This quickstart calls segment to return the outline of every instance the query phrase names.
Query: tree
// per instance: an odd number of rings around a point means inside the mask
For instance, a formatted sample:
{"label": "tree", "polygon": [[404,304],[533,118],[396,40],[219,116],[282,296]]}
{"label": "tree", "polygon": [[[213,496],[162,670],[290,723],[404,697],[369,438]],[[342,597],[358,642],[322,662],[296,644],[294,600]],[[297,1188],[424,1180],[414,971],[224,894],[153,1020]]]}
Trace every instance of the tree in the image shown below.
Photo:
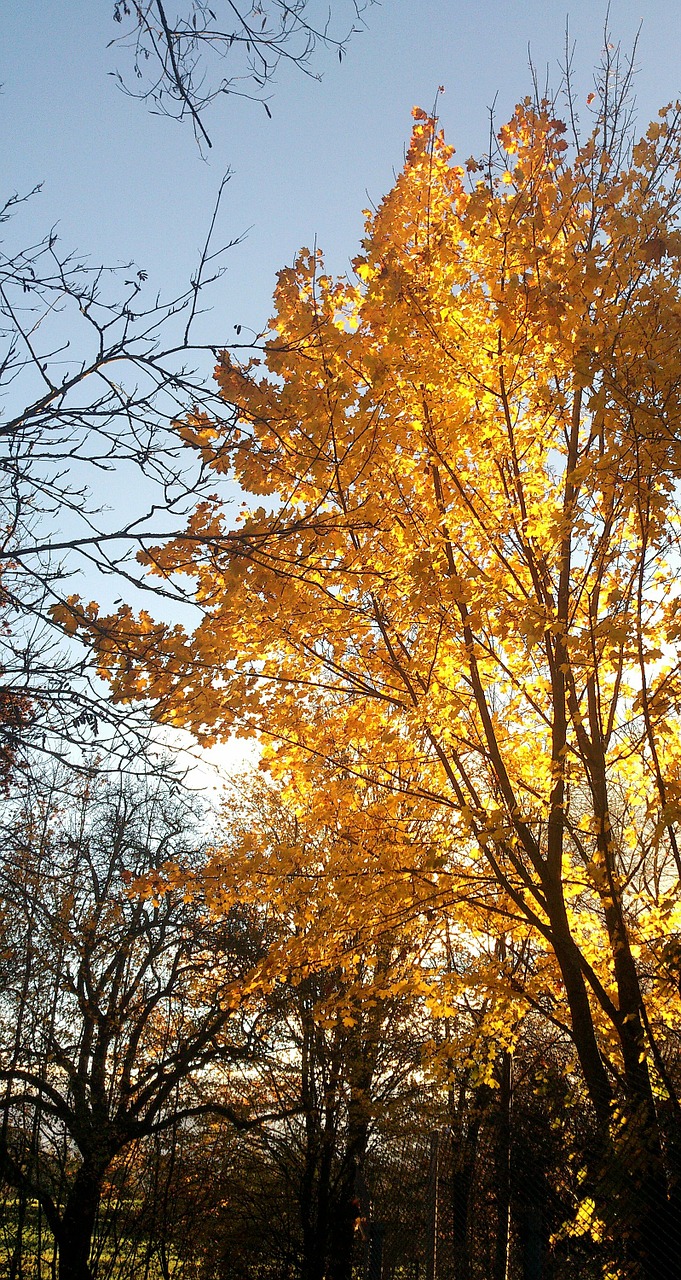
{"label": "tree", "polygon": [[[220,914],[233,903],[247,904],[261,922],[269,943],[258,976],[265,989],[273,987],[268,1000],[270,1054],[259,1065],[267,1095],[276,1096],[291,1114],[285,1127],[274,1128],[260,1140],[286,1178],[288,1195],[298,1206],[300,1221],[300,1273],[304,1280],[349,1280],[359,1241],[369,1238],[368,1152],[380,1125],[389,1125],[392,1112],[407,1108],[415,1090],[413,1075],[422,1071],[430,1024],[424,998],[431,988],[423,979],[419,960],[434,926],[418,921],[418,909],[404,912],[405,891],[411,905],[431,902],[433,889],[428,870],[433,846],[412,805],[355,783],[327,777],[329,786],[312,795],[296,776],[277,786],[256,778],[234,788],[224,811],[224,831],[201,878],[206,901]],[[406,871],[407,827],[412,864]],[[438,982],[432,962],[431,986]]]}
{"label": "tree", "polygon": [[[43,239],[27,243],[11,233],[29,195],[9,194],[0,208],[0,224],[12,224],[0,250],[0,541],[0,626],[4,639],[0,675],[0,753],[17,767],[26,741],[74,760],[70,745],[98,736],[108,754],[143,749],[149,727],[143,718],[118,717],[91,681],[86,660],[56,642],[48,614],[64,578],[81,569],[129,577],[131,553],[153,527],[156,537],[167,519],[181,527],[187,496],[201,491],[201,473],[190,472],[189,455],[179,447],[171,422],[188,411],[215,412],[208,376],[209,360],[227,335],[217,334],[212,345],[195,339],[195,324],[205,305],[205,290],[222,272],[223,247],[213,244],[223,179],[202,254],[192,278],[167,299],[151,294],[145,271],[132,264],[112,268],[63,249],[53,228]],[[311,75],[317,48],[333,48],[341,59],[362,18],[363,0],[350,0],[348,29],[332,25],[330,12],[316,10],[314,0],[267,0],[266,4],[234,3],[211,7],[202,0],[187,0],[173,12],[159,0],[117,0],[110,8],[120,33],[109,43],[133,49],[134,95],[150,101],[163,113],[191,119],[198,141],[211,145],[202,117],[213,99],[228,93],[259,97],[271,82],[281,61],[292,62]],[[105,516],[99,483],[106,472],[141,492],[141,502],[120,521]]]}
{"label": "tree", "polygon": [[123,1155],[158,1134],[168,1135],[207,1116],[221,1116],[235,1127],[249,1128],[254,1118],[241,1103],[235,1078],[253,1056],[258,1018],[246,1022],[236,1013],[241,1002],[240,979],[254,966],[262,943],[244,912],[210,920],[198,898],[188,901],[181,884],[141,896],[133,887],[137,877],[165,878],[182,866],[196,868],[202,854],[191,834],[191,819],[186,803],[156,782],[146,789],[87,783],[74,803],[64,805],[59,788],[35,788],[15,810],[14,821],[5,825],[0,882],[3,930],[3,988],[0,997],[0,1172],[24,1205],[34,1202],[58,1249],[60,1280],[91,1280],[89,1257],[105,1178]]}
{"label": "tree", "polygon": [[145,556],[149,570],[163,581],[190,573],[204,618],[192,635],[125,610],[107,618],[73,600],[63,619],[90,634],[118,699],[150,698],[159,718],[186,725],[205,743],[239,729],[267,734],[266,757],[316,783],[316,760],[439,809],[449,825],[448,881],[512,932],[529,930],[555,966],[609,1179],[601,1212],[621,1219],[634,1265],[647,1277],[678,1277],[681,1106],[676,1058],[680,779],[678,621],[681,581],[677,534],[680,418],[681,105],[667,107],[634,146],[628,133],[627,83],[610,55],[596,88],[593,130],[581,140],[573,102],[568,129],[549,101],[524,100],[500,134],[497,156],[456,167],[435,120],[418,110],[407,162],[393,189],[369,221],[354,280],[330,280],[318,252],[302,252],[294,267],[280,273],[264,378],[257,358],[240,365],[224,354],[216,370],[227,416],[188,419],[179,432],[217,476],[227,474],[265,501],[230,532],[219,501],[196,510],[186,533]]}
{"label": "tree", "polygon": [[[68,649],[50,621],[49,609],[75,573],[112,577],[128,586],[136,579],[134,552],[168,523],[179,528],[202,486],[202,474],[179,444],[171,423],[191,404],[206,411],[215,406],[206,376],[213,350],[193,337],[210,286],[222,274],[227,246],[214,243],[224,179],[192,281],[172,298],[150,297],[146,273],[131,264],[111,269],[64,250],[54,231],[34,243],[22,241],[22,217],[27,198],[10,197],[0,212],[3,235],[0,266],[0,621],[2,635],[0,721],[3,757],[20,768],[30,747],[68,755],[69,743],[94,740],[113,757],[131,756],[149,736],[146,718],[121,717],[102,696],[82,650]],[[124,515],[107,507],[101,485],[126,483],[131,495]]]}
{"label": "tree", "polygon": [[268,115],[272,114],[262,93],[272,84],[281,63],[292,63],[309,75],[320,76],[313,71],[314,55],[319,47],[335,50],[341,61],[351,37],[359,32],[362,12],[372,0],[348,0],[344,7],[350,15],[350,25],[343,30],[332,25],[330,9],[316,5],[313,0],[248,0],[210,5],[204,0],[185,0],[174,12],[159,0],[114,0],[113,20],[121,25],[122,33],[109,43],[132,50],[135,80],[132,89],[119,72],[115,73],[121,85],[131,95],[151,102],[154,110],[177,119],[190,119],[198,143],[213,146],[203,120],[207,109],[219,96],[229,94],[254,98],[262,102]]}

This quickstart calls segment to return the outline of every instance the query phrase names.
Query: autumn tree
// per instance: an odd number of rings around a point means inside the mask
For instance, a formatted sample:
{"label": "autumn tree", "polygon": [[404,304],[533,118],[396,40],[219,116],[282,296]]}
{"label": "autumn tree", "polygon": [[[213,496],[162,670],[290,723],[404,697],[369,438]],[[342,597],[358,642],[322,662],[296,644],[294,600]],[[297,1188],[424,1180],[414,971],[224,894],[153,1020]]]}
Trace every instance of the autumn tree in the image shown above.
{"label": "autumn tree", "polygon": [[552,102],[525,99],[499,133],[497,154],[459,167],[434,120],[418,109],[405,169],[368,223],[353,279],[330,279],[316,250],[280,273],[271,331],[261,354],[241,365],[225,353],[216,370],[226,412],[188,417],[180,434],[217,476],[232,476],[255,500],[232,531],[219,500],[197,508],[185,535],[146,554],[147,567],[164,582],[189,573],[204,617],[192,635],[125,608],[108,619],[72,600],[63,620],[90,633],[119,700],[151,699],[160,719],[187,726],[205,743],[239,730],[264,734],[266,758],[319,786],[318,762],[429,806],[449,825],[443,873],[510,935],[531,933],[553,967],[556,997],[565,1007],[599,1138],[602,1212],[623,1222],[632,1265],[649,1279],[678,1277],[681,1110],[677,1055],[679,889],[679,600],[678,514],[681,278],[681,104],[666,107],[635,144],[628,129],[627,83],[610,56],[588,104],[594,124],[582,137],[572,98],[566,127]]}
{"label": "autumn tree", "polygon": [[218,915],[235,902],[249,907],[261,923],[269,946],[255,977],[267,992],[270,1055],[261,1057],[257,1067],[267,1096],[278,1096],[291,1113],[285,1127],[271,1129],[260,1141],[287,1176],[289,1193],[298,1208],[300,1227],[300,1273],[304,1280],[346,1280],[370,1227],[370,1190],[367,1179],[367,1154],[380,1124],[388,1125],[392,1112],[406,1108],[415,1090],[413,1075],[421,1072],[431,1024],[425,998],[438,983],[434,971],[427,982],[421,971],[421,956],[433,943],[434,926],[426,916],[434,891],[431,872],[434,834],[413,804],[347,778],[326,777],[327,785],[311,794],[304,779],[294,775],[277,783],[257,777],[235,780],[225,807],[222,834],[200,879],[207,903]]}

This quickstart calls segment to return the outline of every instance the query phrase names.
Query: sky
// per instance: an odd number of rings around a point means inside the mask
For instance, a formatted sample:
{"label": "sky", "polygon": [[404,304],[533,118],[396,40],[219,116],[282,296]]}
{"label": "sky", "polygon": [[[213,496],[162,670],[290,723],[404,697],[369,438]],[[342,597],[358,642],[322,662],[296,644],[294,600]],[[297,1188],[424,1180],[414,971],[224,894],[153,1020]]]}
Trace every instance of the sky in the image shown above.
{"label": "sky", "polygon": [[[437,107],[448,138],[462,157],[483,152],[487,141],[491,104],[501,124],[529,89],[528,48],[542,81],[547,70],[555,83],[564,57],[566,21],[576,48],[574,67],[578,102],[585,102],[603,43],[604,5],[588,0],[385,0],[366,9],[364,30],[354,37],[340,66],[334,53],[317,57],[320,82],[286,66],[271,89],[269,120],[262,106],[235,97],[223,98],[205,118],[214,144],[207,160],[201,156],[188,125],[150,114],[144,105],[123,95],[110,71],[128,69],[124,51],[105,47],[117,32],[110,0],[4,0],[0,21],[1,147],[0,171],[5,192],[24,192],[42,181],[43,190],[23,216],[36,232],[57,224],[64,244],[107,263],[133,260],[148,272],[151,286],[170,292],[189,278],[223,171],[232,170],[219,226],[223,240],[245,237],[228,255],[228,271],[214,294],[214,312],[206,323],[213,341],[229,341],[237,323],[260,331],[269,317],[276,270],[291,263],[299,247],[318,243],[332,271],[345,271],[357,250],[362,231],[362,209],[380,200],[400,168],[409,136],[412,105],[431,108],[439,85],[444,85]],[[640,25],[637,90],[641,125],[681,91],[681,6],[670,0],[611,0],[610,37],[628,51]],[[333,0],[338,27],[350,24],[350,0]]]}
{"label": "sky", "polygon": [[[499,125],[509,117],[515,103],[531,90],[528,52],[540,76],[557,83],[565,54],[566,23],[575,49],[573,69],[576,100],[584,110],[603,45],[605,5],[588,0],[388,0],[367,7],[364,29],[352,39],[341,65],[334,53],[317,57],[318,81],[288,65],[271,87],[269,119],[262,106],[236,97],[223,98],[205,118],[214,144],[207,158],[201,155],[189,126],[150,113],[145,105],[122,94],[111,71],[128,69],[125,52],[106,47],[117,32],[110,0],[4,0],[0,6],[0,177],[4,197],[43,184],[40,194],[22,209],[21,235],[40,237],[56,224],[64,247],[109,265],[131,261],[148,272],[150,293],[176,294],[188,281],[202,245],[221,176],[231,170],[217,235],[224,241],[244,237],[227,255],[227,272],[212,292],[213,312],[202,320],[205,339],[216,345],[233,340],[235,324],[260,333],[271,313],[276,271],[292,262],[300,246],[321,246],[331,272],[345,272],[360,246],[363,208],[380,201],[399,171],[408,141],[414,104],[430,109],[441,86],[437,108],[447,137],[462,158],[485,151],[492,103]],[[640,27],[636,86],[641,129],[663,104],[681,95],[681,7],[676,0],[610,0],[610,39],[629,51]],[[351,23],[351,0],[331,0],[339,28]],[[113,507],[121,496],[113,486]]]}

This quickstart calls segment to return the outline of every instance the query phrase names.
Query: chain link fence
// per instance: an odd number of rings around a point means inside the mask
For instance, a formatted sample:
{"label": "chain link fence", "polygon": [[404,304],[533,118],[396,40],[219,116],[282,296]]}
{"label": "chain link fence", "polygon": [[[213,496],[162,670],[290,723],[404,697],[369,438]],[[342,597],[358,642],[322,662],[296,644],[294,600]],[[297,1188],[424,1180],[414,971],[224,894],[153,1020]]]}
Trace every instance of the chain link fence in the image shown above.
{"label": "chain link fence", "polygon": [[397,1159],[374,1162],[371,1219],[363,1230],[355,1271],[369,1280],[649,1280],[652,1273],[665,1280],[681,1278],[681,1196],[676,1207],[672,1199],[665,1229],[653,1248],[653,1269],[651,1273],[650,1242],[644,1244],[646,1224],[653,1207],[645,1203],[635,1169],[623,1170],[620,1180],[604,1173],[594,1150],[568,1153],[551,1165],[521,1142],[511,1143],[501,1152],[498,1131],[490,1130],[477,1136],[474,1156],[455,1130],[443,1128],[403,1146]]}

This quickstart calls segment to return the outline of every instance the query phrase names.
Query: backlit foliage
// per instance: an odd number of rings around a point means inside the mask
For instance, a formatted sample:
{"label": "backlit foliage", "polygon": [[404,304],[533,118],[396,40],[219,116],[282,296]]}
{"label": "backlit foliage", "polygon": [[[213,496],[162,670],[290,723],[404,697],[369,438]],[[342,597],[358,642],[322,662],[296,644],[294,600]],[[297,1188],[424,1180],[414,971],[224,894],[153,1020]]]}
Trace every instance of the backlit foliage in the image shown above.
{"label": "backlit foliage", "polygon": [[180,432],[216,474],[234,477],[254,500],[231,530],[218,500],[197,509],[185,536],[146,555],[150,573],[193,575],[203,618],[193,635],[123,611],[107,620],[73,600],[68,621],[95,636],[101,669],[121,700],[151,698],[160,718],[188,727],[207,744],[236,731],[264,734],[266,761],[275,773],[309,789],[312,807],[332,806],[347,777],[394,800],[407,798],[420,814],[438,815],[437,867],[460,906],[462,928],[481,914],[519,946],[528,935],[546,959],[547,993],[569,1019],[590,1101],[651,1211],[637,1228],[650,1275],[660,1264],[654,1239],[668,1223],[667,1178],[677,1159],[679,1101],[676,1073],[681,863],[676,833],[681,803],[678,504],[681,412],[681,106],[670,106],[632,147],[606,100],[590,137],[572,142],[550,103],[527,99],[499,134],[500,163],[458,165],[435,120],[417,109],[408,160],[393,189],[371,215],[352,279],[330,279],[319,253],[302,250],[294,266],[280,273],[264,355],[241,365],[225,352],[216,370],[227,418],[189,417]]}

